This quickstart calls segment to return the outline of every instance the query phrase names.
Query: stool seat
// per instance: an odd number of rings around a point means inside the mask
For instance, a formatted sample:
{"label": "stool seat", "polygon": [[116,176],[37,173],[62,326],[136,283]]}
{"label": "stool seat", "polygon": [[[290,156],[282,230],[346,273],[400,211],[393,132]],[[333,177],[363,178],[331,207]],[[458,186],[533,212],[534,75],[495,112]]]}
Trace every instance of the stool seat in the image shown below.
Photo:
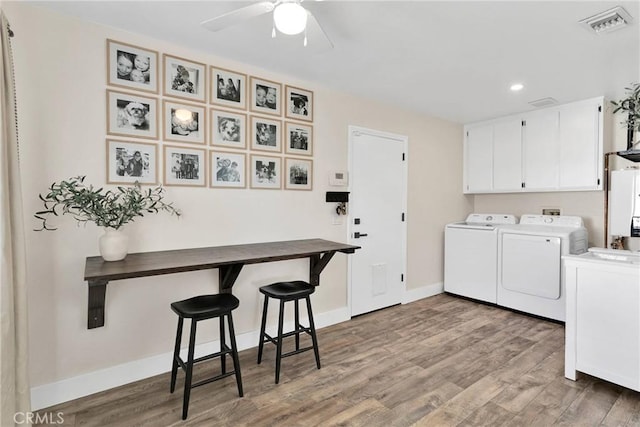
{"label": "stool seat", "polygon": [[216,294],[212,295],[202,295],[176,302],[171,303],[171,309],[180,316],[187,318],[202,320],[220,316],[235,309],[239,306],[239,300],[234,296],[230,294]]}
{"label": "stool seat", "polygon": [[260,287],[259,291],[269,297],[281,300],[291,300],[303,298],[315,292],[315,286],[303,281],[293,281],[291,282],[279,282]]}

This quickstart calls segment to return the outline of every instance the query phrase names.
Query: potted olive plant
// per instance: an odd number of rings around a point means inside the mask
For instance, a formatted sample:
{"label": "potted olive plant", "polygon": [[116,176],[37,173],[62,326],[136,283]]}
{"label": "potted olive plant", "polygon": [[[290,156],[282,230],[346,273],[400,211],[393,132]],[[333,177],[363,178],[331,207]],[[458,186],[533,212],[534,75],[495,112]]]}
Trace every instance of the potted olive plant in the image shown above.
{"label": "potted olive plant", "polygon": [[114,190],[105,190],[84,184],[85,176],[78,176],[54,183],[49,187],[48,193],[38,195],[44,206],[44,210],[36,212],[34,216],[42,222],[41,227],[35,231],[50,230],[56,230],[48,221],[51,216],[58,216],[62,214],[69,214],[80,223],[94,222],[98,226],[105,228],[105,233],[99,240],[100,253],[106,261],[116,261],[126,258],[128,238],[121,230],[124,225],[146,214],[157,213],[161,211],[165,211],[173,215],[180,216],[181,212],[173,207],[172,203],[165,203],[164,198],[164,190],[161,186],[145,190],[137,183],[131,187],[123,187],[119,186]]}

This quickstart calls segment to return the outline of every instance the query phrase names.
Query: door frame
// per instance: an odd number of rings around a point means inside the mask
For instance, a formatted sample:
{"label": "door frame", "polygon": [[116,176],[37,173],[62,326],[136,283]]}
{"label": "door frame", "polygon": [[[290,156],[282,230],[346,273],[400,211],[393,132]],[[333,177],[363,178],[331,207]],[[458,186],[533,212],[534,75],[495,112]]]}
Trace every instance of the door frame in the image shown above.
{"label": "door frame", "polygon": [[[352,125],[348,125],[348,174],[352,178],[354,169],[353,163],[354,159],[353,154],[354,136],[358,136],[364,134],[400,142],[402,146],[404,154],[404,160],[402,168],[402,210],[405,215],[405,219],[401,225],[401,239],[402,249],[401,253],[404,278],[401,291],[402,294],[400,303],[403,304],[405,299],[404,294],[406,293],[407,275],[407,232],[408,214],[407,210],[408,164],[409,159],[408,144],[408,136],[397,134]],[[352,316],[352,257],[350,256],[347,261],[347,304],[350,317]],[[347,221],[347,241],[353,244],[357,244],[357,241],[353,243],[353,216],[351,210],[348,210]],[[349,179],[348,191],[352,192],[352,179]]]}

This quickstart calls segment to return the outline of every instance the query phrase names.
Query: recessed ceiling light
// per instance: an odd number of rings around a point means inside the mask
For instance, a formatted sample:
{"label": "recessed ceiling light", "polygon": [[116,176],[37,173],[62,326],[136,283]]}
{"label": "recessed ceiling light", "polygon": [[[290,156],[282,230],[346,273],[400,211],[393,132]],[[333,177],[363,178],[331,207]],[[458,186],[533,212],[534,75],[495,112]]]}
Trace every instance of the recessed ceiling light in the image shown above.
{"label": "recessed ceiling light", "polygon": [[522,90],[524,87],[524,85],[520,83],[516,83],[516,84],[511,85],[510,90],[516,92]]}

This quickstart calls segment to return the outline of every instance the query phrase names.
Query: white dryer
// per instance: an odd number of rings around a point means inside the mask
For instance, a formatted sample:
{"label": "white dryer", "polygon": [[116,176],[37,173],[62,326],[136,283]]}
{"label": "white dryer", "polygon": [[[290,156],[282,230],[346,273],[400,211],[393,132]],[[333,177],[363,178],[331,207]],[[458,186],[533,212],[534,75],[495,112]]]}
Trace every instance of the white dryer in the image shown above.
{"label": "white dryer", "polygon": [[562,279],[561,262],[562,255],[585,253],[588,247],[588,234],[580,217],[570,216],[523,215],[518,225],[501,227],[498,232],[498,259],[497,304],[506,307],[560,321],[565,321],[565,285]]}
{"label": "white dryer", "polygon": [[497,230],[504,224],[517,224],[517,219],[514,215],[498,214],[481,214],[475,213],[468,216],[466,221],[448,224],[445,228],[445,253],[444,290],[451,293],[487,302],[496,303]]}

